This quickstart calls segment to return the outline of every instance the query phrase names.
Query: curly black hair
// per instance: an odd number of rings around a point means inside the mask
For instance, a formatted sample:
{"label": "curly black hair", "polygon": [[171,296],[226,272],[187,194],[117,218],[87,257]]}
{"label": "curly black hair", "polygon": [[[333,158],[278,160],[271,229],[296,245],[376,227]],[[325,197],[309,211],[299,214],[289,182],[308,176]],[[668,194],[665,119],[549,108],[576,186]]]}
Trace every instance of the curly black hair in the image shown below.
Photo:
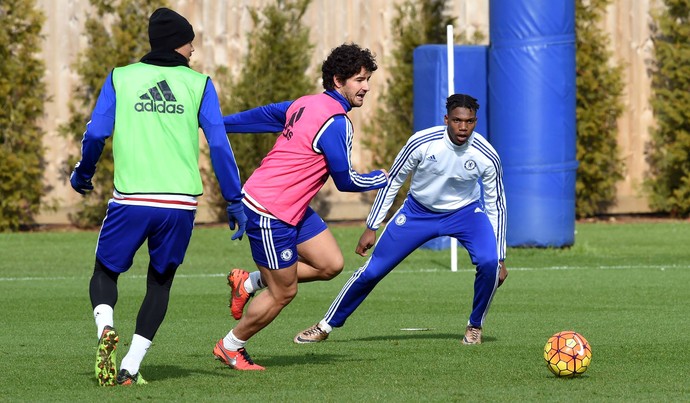
{"label": "curly black hair", "polygon": [[479,110],[479,105],[477,101],[474,97],[466,94],[453,94],[447,98],[446,105],[446,109],[448,114],[450,114],[452,110],[459,107],[463,107],[475,112],[475,113]]}
{"label": "curly black hair", "polygon": [[325,90],[335,90],[335,84],[334,77],[339,81],[344,81],[360,72],[362,67],[369,72],[373,73],[378,68],[375,60],[375,55],[368,49],[359,47],[357,44],[351,43],[341,45],[331,50],[330,54],[322,65],[322,84]]}

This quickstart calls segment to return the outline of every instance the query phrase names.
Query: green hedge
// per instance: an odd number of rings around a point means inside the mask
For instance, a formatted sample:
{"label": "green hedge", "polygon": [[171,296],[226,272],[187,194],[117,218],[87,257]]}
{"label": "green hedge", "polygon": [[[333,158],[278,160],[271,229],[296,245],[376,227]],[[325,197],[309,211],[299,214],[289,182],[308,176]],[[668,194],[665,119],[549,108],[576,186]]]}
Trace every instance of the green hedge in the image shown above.
{"label": "green hedge", "polygon": [[577,94],[576,98],[577,134],[577,158],[579,162],[576,184],[576,216],[587,217],[604,213],[616,203],[616,183],[621,179],[624,167],[617,141],[617,119],[621,116],[623,109],[620,97],[623,91],[623,66],[614,66],[611,61],[612,55],[609,49],[609,38],[600,27],[605,10],[611,0],[576,0],[576,78]]}
{"label": "green hedge", "polygon": [[44,105],[47,99],[44,80],[45,68],[43,60],[37,57],[39,52],[42,39],[40,34],[45,18],[42,12],[37,9],[34,0],[2,0],[0,7],[0,85],[0,231],[14,231],[26,228],[35,223],[35,215],[40,211],[42,194],[51,189],[43,183],[45,164],[43,142],[44,131],[38,123],[44,112]]}
{"label": "green hedge", "polygon": [[655,210],[680,217],[690,217],[690,0],[664,0],[662,8],[653,11],[654,23],[652,29],[652,38],[654,42],[654,62],[652,68],[652,94],[651,103],[656,121],[656,126],[651,131],[651,139],[647,148],[647,158],[650,168],[645,183],[645,188],[649,195],[650,206]]}

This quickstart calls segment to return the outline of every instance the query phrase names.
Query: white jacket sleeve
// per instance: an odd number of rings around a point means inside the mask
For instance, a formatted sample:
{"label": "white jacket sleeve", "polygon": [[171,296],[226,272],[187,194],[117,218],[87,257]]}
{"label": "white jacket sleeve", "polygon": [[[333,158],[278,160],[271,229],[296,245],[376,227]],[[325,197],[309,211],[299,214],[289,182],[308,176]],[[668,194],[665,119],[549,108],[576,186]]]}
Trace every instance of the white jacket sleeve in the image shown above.
{"label": "white jacket sleeve", "polygon": [[377,230],[385,218],[399,190],[404,183],[411,172],[415,171],[421,160],[420,144],[413,142],[414,136],[412,136],[398,154],[395,159],[389,173],[389,182],[387,186],[379,190],[366,221],[367,227],[373,230]]}
{"label": "white jacket sleeve", "polygon": [[499,260],[504,260],[506,253],[506,224],[507,220],[506,209],[506,203],[502,177],[502,169],[499,158],[496,158],[495,163],[487,168],[482,176],[484,207],[486,213],[493,227],[497,242],[497,247]]}

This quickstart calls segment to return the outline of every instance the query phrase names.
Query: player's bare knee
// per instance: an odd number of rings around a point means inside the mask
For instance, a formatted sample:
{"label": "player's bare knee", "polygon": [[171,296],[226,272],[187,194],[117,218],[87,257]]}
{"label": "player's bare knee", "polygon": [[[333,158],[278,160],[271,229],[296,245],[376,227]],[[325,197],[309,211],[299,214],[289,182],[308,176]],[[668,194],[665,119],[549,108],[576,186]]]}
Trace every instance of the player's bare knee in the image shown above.
{"label": "player's bare knee", "polygon": [[277,300],[277,303],[282,306],[287,306],[295,297],[297,293],[297,289],[296,291],[295,289],[293,293],[286,294],[282,294],[280,299]]}
{"label": "player's bare knee", "polygon": [[281,306],[286,306],[293,300],[297,293],[297,287],[291,287],[282,288],[278,290],[273,290],[271,291],[275,304]]}
{"label": "player's bare knee", "polygon": [[344,260],[341,255],[339,259],[334,259],[327,267],[322,270],[322,275],[324,280],[329,280],[334,278],[339,275],[342,271],[344,267]]}

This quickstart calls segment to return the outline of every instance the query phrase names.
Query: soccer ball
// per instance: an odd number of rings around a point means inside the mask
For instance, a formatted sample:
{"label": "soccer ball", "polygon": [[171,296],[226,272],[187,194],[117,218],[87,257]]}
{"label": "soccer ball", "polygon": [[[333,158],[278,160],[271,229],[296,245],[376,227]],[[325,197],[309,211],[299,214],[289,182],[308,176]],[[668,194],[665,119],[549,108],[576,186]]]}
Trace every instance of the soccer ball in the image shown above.
{"label": "soccer ball", "polygon": [[572,331],[562,331],[551,336],[548,340],[544,348],[544,356],[548,369],[554,374],[559,377],[575,377],[584,373],[588,368],[591,363],[592,355],[591,347],[585,338],[576,332]]}

